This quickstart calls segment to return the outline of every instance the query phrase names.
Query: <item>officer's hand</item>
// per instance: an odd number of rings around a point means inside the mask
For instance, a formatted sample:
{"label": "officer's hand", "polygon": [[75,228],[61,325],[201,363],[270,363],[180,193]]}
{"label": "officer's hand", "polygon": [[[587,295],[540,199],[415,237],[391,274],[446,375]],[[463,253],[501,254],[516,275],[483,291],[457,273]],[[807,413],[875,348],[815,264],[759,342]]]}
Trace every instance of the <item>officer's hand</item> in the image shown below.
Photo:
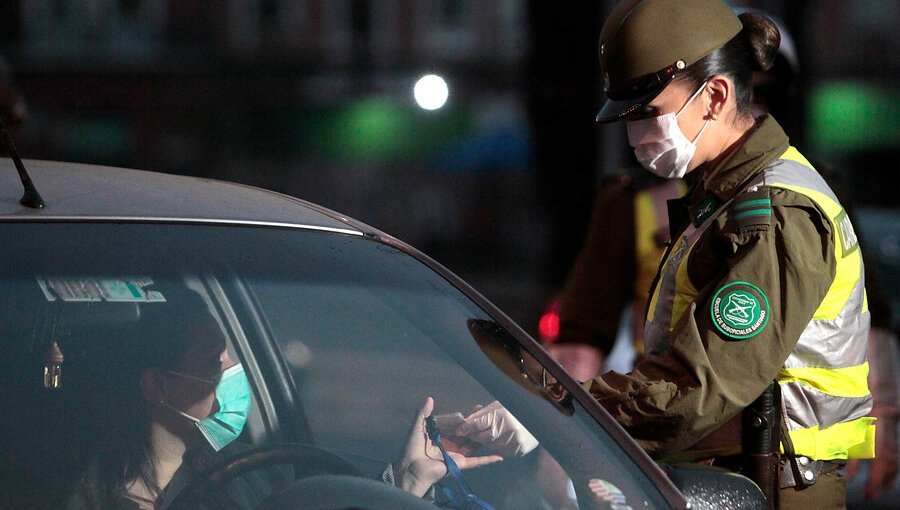
{"label": "officer's hand", "polygon": [[485,446],[503,456],[524,456],[538,446],[538,442],[530,432],[503,406],[497,400],[486,406],[477,408],[455,432],[455,435],[470,439]]}

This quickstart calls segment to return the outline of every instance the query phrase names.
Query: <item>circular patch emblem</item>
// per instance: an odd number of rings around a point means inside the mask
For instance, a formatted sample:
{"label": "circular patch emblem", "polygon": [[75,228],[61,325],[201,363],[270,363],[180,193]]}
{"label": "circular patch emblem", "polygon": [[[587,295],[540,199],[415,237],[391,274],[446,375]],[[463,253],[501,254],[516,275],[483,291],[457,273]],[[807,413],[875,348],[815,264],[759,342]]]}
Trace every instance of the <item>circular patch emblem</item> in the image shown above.
{"label": "circular patch emblem", "polygon": [[767,323],[769,315],[769,304],[766,296],[759,288],[752,284],[745,282],[733,282],[720,288],[713,297],[711,305],[711,315],[714,323],[718,329],[728,337],[736,339],[745,339],[756,335],[764,328]]}

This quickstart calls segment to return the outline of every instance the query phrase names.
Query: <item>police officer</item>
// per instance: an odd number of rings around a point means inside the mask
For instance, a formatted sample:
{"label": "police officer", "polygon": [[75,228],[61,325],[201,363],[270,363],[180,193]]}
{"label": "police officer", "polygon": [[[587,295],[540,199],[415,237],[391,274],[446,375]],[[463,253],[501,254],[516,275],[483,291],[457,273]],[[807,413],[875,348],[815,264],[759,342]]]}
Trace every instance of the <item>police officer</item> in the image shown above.
{"label": "police officer", "polygon": [[693,187],[670,211],[671,240],[651,289],[644,329],[645,355],[629,374],[606,373],[589,381],[589,390],[654,458],[670,461],[727,458],[740,452],[740,415],[774,379],[780,387],[783,459],[778,483],[781,508],[844,508],[846,485],[838,469],[848,459],[874,456],[874,420],[868,416],[872,401],[867,385],[866,339],[869,327],[862,258],[852,225],[834,193],[790,142],[776,121],[766,114],[755,116],[751,104],[751,72],[772,65],[780,38],[774,23],[755,13],[737,15],[721,0],[621,0],[612,11],[601,31],[599,53],[607,99],[596,119],[601,122],[625,120],[629,142],[644,168],[667,179],[685,177]]}

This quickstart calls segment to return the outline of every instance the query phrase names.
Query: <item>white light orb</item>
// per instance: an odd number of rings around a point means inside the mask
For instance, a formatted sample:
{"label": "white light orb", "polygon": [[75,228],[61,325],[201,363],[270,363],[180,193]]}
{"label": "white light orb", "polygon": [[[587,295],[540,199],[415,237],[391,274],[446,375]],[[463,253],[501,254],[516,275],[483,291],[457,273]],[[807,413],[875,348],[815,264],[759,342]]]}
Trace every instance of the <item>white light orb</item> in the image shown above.
{"label": "white light orb", "polygon": [[426,110],[435,110],[441,108],[447,102],[449,91],[446,81],[442,77],[432,74],[421,77],[416,83],[414,87],[414,96],[417,103],[420,107]]}

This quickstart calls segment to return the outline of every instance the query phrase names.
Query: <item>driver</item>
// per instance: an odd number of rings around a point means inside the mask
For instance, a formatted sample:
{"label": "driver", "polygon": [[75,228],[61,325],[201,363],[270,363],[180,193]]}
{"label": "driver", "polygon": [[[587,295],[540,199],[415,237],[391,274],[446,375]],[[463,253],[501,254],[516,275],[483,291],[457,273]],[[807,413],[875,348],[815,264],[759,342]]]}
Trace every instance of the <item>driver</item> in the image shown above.
{"label": "driver", "polygon": [[[189,291],[180,294],[166,292],[168,304],[150,304],[143,308],[139,329],[117,333],[124,356],[103,386],[114,390],[99,398],[105,411],[115,410],[114,419],[104,420],[103,440],[68,498],[67,510],[108,509],[166,509],[177,495],[198,473],[216,461],[248,447],[235,441],[241,433],[251,406],[250,387],[241,365],[230,358],[222,329],[198,294]],[[448,473],[438,448],[428,440],[422,429],[424,417],[430,415],[435,402],[427,398],[398,459],[386,468],[383,480],[418,496],[434,493],[430,488]],[[522,455],[538,444],[502,406],[493,404],[472,413],[458,435],[467,435],[495,449]],[[288,468],[256,471],[235,480],[224,497],[228,506],[250,508],[294,478]],[[469,456],[453,450],[450,455],[461,470],[473,468],[503,460],[500,455]],[[174,316],[168,309],[180,310]]]}
{"label": "driver", "polygon": [[[141,319],[136,329],[114,332],[120,343],[115,362],[119,369],[110,371],[106,395],[98,395],[101,411],[115,408],[117,415],[105,421],[104,439],[69,497],[66,509],[165,509],[176,494],[201,470],[223,455],[234,452],[240,445],[234,442],[242,430],[250,408],[250,388],[241,366],[228,355],[224,334],[199,295],[191,292],[180,294],[166,292],[167,304],[151,303],[141,309]],[[273,484],[288,481],[287,475],[274,472],[257,480],[245,481],[252,490],[234,492],[249,495],[267,489]]]}

